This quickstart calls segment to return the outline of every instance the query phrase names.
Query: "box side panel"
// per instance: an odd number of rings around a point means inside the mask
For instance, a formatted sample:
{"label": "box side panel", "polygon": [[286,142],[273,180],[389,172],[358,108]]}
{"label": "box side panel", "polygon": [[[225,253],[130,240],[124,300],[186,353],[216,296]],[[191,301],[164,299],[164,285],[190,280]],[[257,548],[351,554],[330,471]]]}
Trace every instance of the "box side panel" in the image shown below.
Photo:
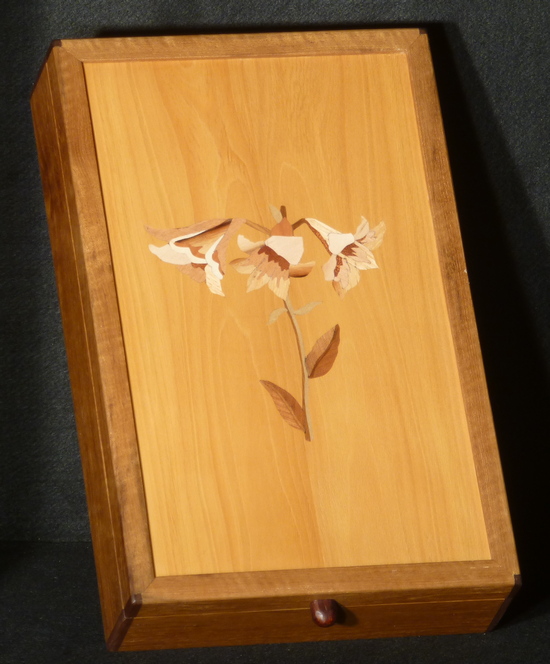
{"label": "box side panel", "polygon": [[90,363],[90,352],[84,318],[77,265],[71,230],[62,162],[63,157],[58,138],[58,127],[53,106],[50,79],[55,78],[51,57],[45,65],[32,98],[32,108],[52,249],[66,345],[84,475],[103,616],[106,633],[110,633],[121,611],[123,594],[130,592],[119,573],[120,560],[116,545],[115,528],[111,511],[108,483],[100,438]]}
{"label": "box side panel", "polygon": [[153,575],[144,499],[137,448],[132,447],[133,418],[117,312],[116,298],[104,225],[102,203],[81,63],[60,48],[54,46],[32,97],[32,107],[63,322],[98,576],[106,635],[110,634],[131,594],[149,583]]}
{"label": "box side panel", "polygon": [[289,642],[318,641],[422,635],[472,633],[486,631],[505,598],[499,599],[409,604],[354,606],[345,609],[340,608],[338,622],[330,628],[321,628],[313,623],[309,607],[290,611],[270,611],[246,613],[208,614],[192,615],[184,617],[172,616],[134,619],[120,650],[135,650]]}
{"label": "box side panel", "polygon": [[82,64],[63,49],[57,47],[53,52],[59,77],[59,107],[55,110],[63,120],[63,130],[59,135],[66,140],[65,179],[72,184],[69,201],[77,261],[83,285],[83,309],[92,352],[92,368],[97,394],[98,420],[102,429],[107,472],[112,483],[113,510],[119,517],[131,594],[136,594],[146,588],[154,577],[154,573],[139,453],[137,445],[133,406],[129,388],[125,349],[122,337],[117,295],[113,274],[112,263],[85,81]]}
{"label": "box side panel", "polygon": [[341,54],[348,53],[383,53],[403,51],[417,38],[420,30],[412,28],[388,30],[356,30],[274,33],[259,33],[216,35],[197,35],[71,40],[62,40],[63,47],[84,62],[109,62],[135,60],[268,57]]}
{"label": "box side panel", "polygon": [[443,280],[465,407],[492,558],[508,569],[511,574],[518,574],[518,566],[511,523],[488,394],[461,238],[435,78],[426,34],[422,34],[408,49],[409,66],[425,169]]}

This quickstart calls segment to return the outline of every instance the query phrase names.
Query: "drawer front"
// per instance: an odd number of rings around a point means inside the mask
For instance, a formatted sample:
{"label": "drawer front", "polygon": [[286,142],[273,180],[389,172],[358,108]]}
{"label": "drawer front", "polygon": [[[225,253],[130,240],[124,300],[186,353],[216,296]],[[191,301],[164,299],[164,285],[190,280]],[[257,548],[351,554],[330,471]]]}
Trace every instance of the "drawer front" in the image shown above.
{"label": "drawer front", "polygon": [[343,609],[336,625],[323,629],[313,623],[309,607],[303,609],[274,611],[135,618],[119,650],[160,649],[288,642],[337,640],[435,634],[442,633],[465,633],[486,631],[504,600],[499,599],[360,606]]}

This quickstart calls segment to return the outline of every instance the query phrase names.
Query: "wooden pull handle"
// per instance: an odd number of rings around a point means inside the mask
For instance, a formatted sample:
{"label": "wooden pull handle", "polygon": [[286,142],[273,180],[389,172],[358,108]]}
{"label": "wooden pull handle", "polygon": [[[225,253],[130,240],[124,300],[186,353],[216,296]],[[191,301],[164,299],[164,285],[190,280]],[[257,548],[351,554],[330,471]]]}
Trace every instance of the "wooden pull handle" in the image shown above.
{"label": "wooden pull handle", "polygon": [[338,605],[336,601],[331,599],[313,600],[310,605],[311,612],[314,623],[321,627],[330,627],[337,621],[338,613]]}

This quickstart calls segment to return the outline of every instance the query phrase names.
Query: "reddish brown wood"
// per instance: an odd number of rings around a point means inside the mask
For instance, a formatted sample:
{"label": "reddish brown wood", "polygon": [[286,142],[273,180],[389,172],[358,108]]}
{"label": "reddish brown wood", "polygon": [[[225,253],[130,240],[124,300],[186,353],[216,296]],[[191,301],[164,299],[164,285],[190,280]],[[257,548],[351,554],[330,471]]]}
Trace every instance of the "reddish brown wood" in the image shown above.
{"label": "reddish brown wood", "polygon": [[336,623],[338,616],[338,604],[335,600],[329,599],[323,599],[319,600],[313,600],[310,605],[313,622],[320,627],[331,627]]}
{"label": "reddish brown wood", "polygon": [[108,650],[113,651],[118,651],[131,625],[133,620],[139,613],[142,603],[141,595],[137,594],[132,596],[127,602],[106,642]]}
{"label": "reddish brown wood", "polygon": [[515,575],[515,584],[509,594],[501,606],[499,610],[495,616],[493,620],[487,629],[487,631],[493,631],[498,625],[500,621],[506,612],[509,606],[515,597],[521,589],[522,584],[521,575],[517,574],[519,575]]}
{"label": "reddish brown wood", "polygon": [[111,631],[123,606],[123,594],[129,594],[127,583],[119,573],[121,535],[115,531],[109,503],[109,488],[104,466],[98,423],[95,416],[96,408],[94,391],[91,385],[89,369],[90,362],[86,331],[82,309],[82,298],[78,275],[78,267],[70,231],[70,216],[63,172],[64,159],[62,138],[58,134],[59,117],[54,106],[52,86],[55,82],[54,63],[50,57],[32,96],[32,104],[40,166],[42,175],[46,206],[50,227],[50,237],[57,279],[58,293],[63,316],[63,323],[74,399],[79,405],[75,412],[77,427],[80,432],[81,453],[87,494],[93,498],[88,503],[104,622],[106,634]]}
{"label": "reddish brown wood", "polygon": [[508,571],[492,561],[473,561],[469,562],[431,563],[391,566],[387,565],[347,568],[336,568],[180,576],[156,578],[143,594],[142,617],[163,615],[267,610],[296,609],[309,605],[312,599],[330,596],[344,606],[376,604],[413,604],[422,602],[453,601],[506,598],[514,583]]}
{"label": "reddish brown wood", "polygon": [[195,647],[207,645],[212,646],[313,641],[325,641],[419,635],[469,633],[486,631],[489,623],[489,616],[494,614],[502,602],[502,598],[493,600],[478,600],[458,602],[439,602],[405,605],[397,604],[393,605],[377,604],[369,606],[351,606],[344,609],[340,620],[329,629],[320,629],[312,620],[308,604],[297,610],[262,611],[216,614],[192,614],[186,617],[172,616],[145,618],[135,617],[120,650],[134,650]]}

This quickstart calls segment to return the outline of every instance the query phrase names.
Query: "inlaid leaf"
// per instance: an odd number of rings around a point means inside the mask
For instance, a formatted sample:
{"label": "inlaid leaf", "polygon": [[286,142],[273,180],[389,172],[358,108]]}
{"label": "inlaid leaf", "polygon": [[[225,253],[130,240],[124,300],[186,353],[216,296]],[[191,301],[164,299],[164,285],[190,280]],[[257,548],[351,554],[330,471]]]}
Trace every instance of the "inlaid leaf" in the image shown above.
{"label": "inlaid leaf", "polygon": [[306,420],[304,411],[297,401],[292,395],[282,388],[269,381],[264,380],[260,380],[261,383],[270,394],[277,409],[284,420],[291,426],[305,432],[305,428]]}
{"label": "inlaid leaf", "polygon": [[300,315],[304,315],[312,311],[314,308],[323,303],[320,301],[314,301],[305,305],[299,309],[294,312],[295,314]]}
{"label": "inlaid leaf", "polygon": [[280,210],[273,205],[271,204],[270,203],[269,208],[271,213],[274,219],[277,223],[281,222],[283,218],[283,216]]}
{"label": "inlaid leaf", "polygon": [[340,339],[340,329],[338,323],[318,339],[311,351],[306,358],[306,367],[310,378],[316,378],[325,375],[332,367],[337,356]]}
{"label": "inlaid leaf", "polygon": [[278,318],[281,314],[285,313],[285,308],[279,308],[271,312],[269,319],[267,324],[270,325],[274,323]]}

